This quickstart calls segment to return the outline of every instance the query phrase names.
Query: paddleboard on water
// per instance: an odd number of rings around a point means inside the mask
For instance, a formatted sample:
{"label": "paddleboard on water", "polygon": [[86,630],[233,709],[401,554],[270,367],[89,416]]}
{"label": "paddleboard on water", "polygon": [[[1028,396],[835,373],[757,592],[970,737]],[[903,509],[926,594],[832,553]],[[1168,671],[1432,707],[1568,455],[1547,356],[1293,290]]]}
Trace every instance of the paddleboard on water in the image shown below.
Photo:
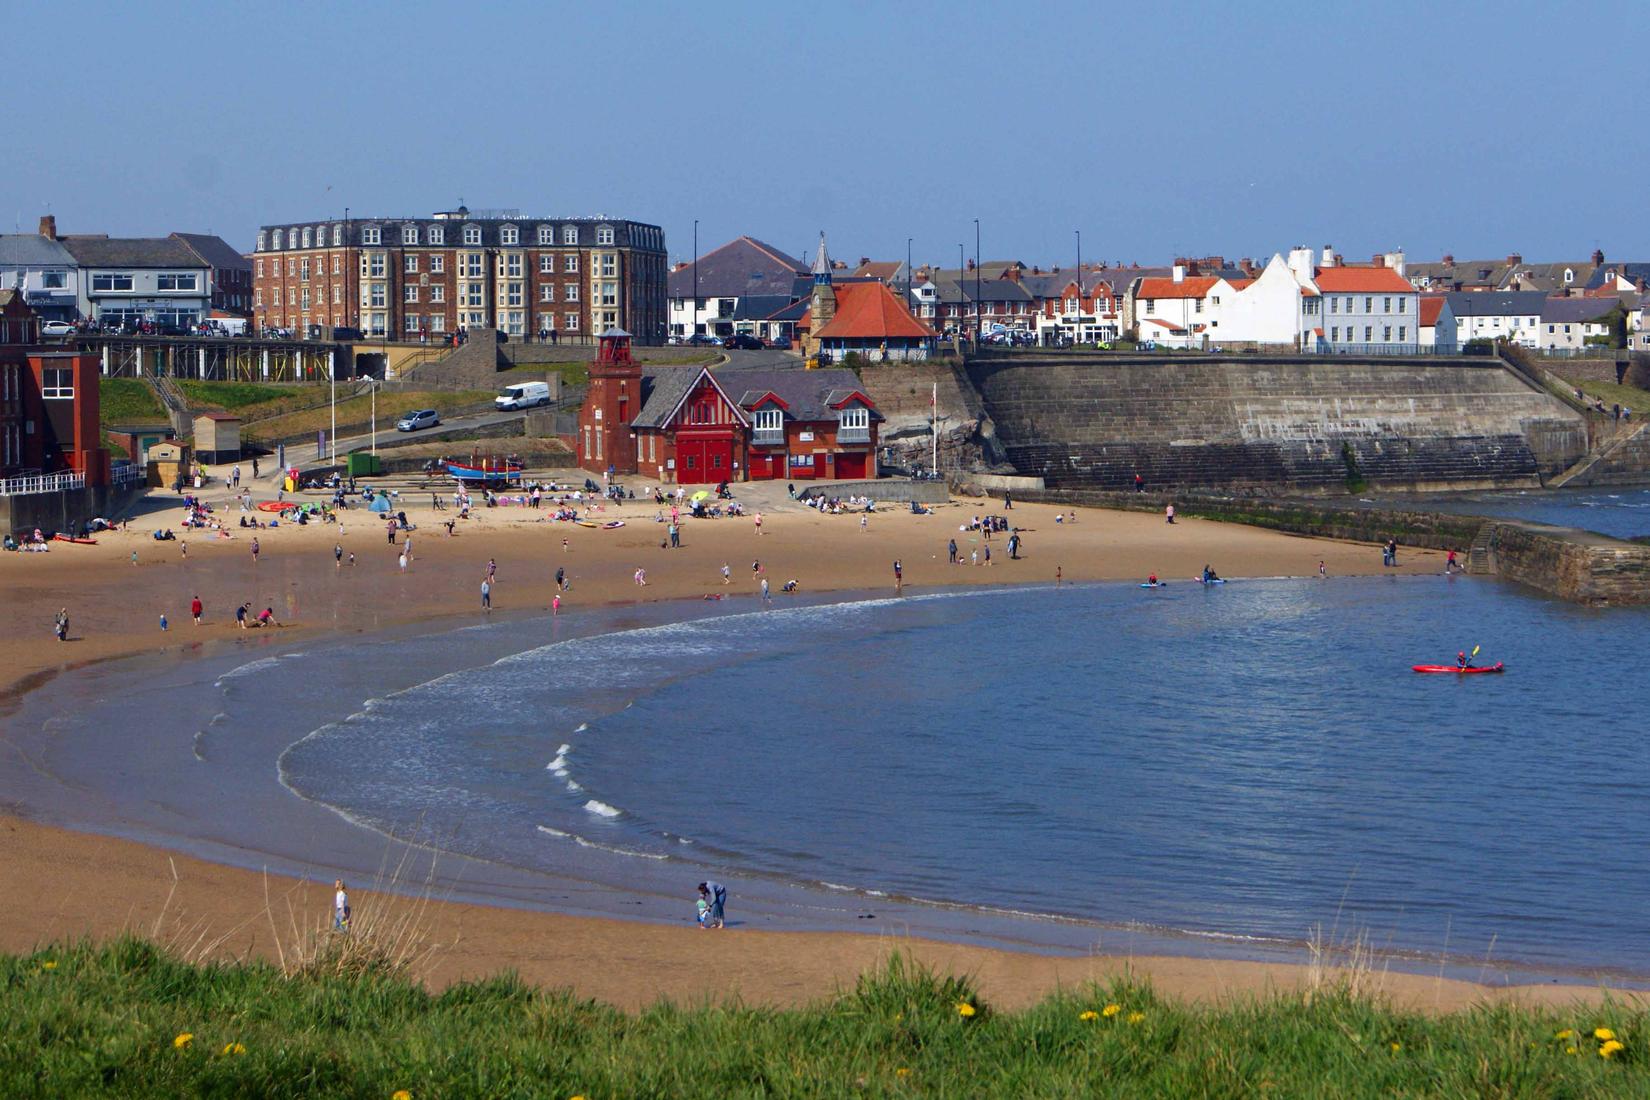
{"label": "paddleboard on water", "polygon": [[1504,663],[1498,662],[1491,666],[1472,666],[1464,668],[1454,665],[1417,665],[1411,667],[1415,673],[1467,675],[1472,674],[1491,674],[1504,672]]}
{"label": "paddleboard on water", "polygon": [[1208,585],[1223,585],[1227,581],[1223,578],[1218,578],[1210,580],[1205,580],[1201,578],[1192,578],[1198,583]]}
{"label": "paddleboard on water", "polygon": [[1158,582],[1154,583],[1146,582],[1139,583],[1139,588],[1148,589],[1167,587],[1167,582]]}

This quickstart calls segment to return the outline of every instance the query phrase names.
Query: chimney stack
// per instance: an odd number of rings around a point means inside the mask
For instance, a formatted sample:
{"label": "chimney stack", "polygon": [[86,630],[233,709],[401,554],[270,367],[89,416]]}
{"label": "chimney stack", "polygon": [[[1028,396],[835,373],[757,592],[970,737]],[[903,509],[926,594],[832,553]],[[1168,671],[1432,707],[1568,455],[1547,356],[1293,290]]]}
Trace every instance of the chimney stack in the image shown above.
{"label": "chimney stack", "polygon": [[1332,249],[1332,246],[1326,244],[1322,249],[1322,257],[1320,266],[1327,268],[1336,266],[1336,256]]}
{"label": "chimney stack", "polygon": [[1600,250],[1595,250],[1592,255],[1592,263],[1596,266],[1602,266],[1605,261],[1604,253]]}
{"label": "chimney stack", "polygon": [[1172,266],[1172,282],[1178,285],[1184,281],[1186,274],[1186,268],[1184,262],[1178,262]]}
{"label": "chimney stack", "polygon": [[1507,256],[1506,263],[1510,266],[1515,266],[1522,263],[1522,256],[1517,253],[1512,253]]}
{"label": "chimney stack", "polygon": [[55,219],[55,215],[45,215],[40,218],[38,231],[39,235],[48,239],[56,240],[57,236]]}
{"label": "chimney stack", "polygon": [[1442,265],[1448,267],[1453,267],[1455,264],[1455,257],[1451,254],[1445,254],[1442,258]]}

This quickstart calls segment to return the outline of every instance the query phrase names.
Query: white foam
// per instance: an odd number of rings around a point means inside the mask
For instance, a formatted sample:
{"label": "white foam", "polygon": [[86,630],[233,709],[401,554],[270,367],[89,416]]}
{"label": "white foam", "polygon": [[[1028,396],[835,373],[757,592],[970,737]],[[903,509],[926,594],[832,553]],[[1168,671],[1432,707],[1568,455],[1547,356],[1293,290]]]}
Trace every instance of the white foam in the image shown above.
{"label": "white foam", "polygon": [[654,853],[605,844],[589,840],[576,834],[540,825],[538,831],[557,838],[571,840],[582,848],[601,851],[622,856],[660,861],[666,861],[670,857],[661,853]]}
{"label": "white foam", "polygon": [[595,799],[585,801],[583,808],[588,812],[606,818],[615,818],[621,815],[621,811],[614,807]]}

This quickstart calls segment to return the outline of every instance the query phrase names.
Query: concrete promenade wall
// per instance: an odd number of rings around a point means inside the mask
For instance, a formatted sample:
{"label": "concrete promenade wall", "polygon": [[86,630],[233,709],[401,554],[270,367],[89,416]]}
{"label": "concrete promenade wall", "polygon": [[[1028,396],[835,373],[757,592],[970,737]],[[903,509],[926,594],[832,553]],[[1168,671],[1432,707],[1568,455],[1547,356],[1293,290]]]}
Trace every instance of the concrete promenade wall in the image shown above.
{"label": "concrete promenade wall", "polygon": [[889,502],[945,503],[950,499],[949,491],[944,481],[913,481],[901,479],[880,479],[859,481],[797,483],[798,495],[837,497],[863,496],[878,503]]}
{"label": "concrete promenade wall", "polygon": [[1582,416],[1492,359],[1387,358],[1271,356],[1076,356],[1067,354],[974,359],[967,368],[1010,460],[1022,475],[1044,477],[1049,487],[1127,489],[1138,471],[1152,487],[1187,489],[1262,489],[1286,486],[1292,492],[1344,492],[1350,482],[1416,490],[1533,486],[1579,459],[1587,447]]}
{"label": "concrete promenade wall", "polygon": [[90,487],[59,492],[0,497],[0,531],[16,534],[31,533],[36,527],[46,532],[66,532],[78,529],[81,523],[99,516],[110,519],[117,519],[143,497],[147,489],[141,485],[133,488]]}

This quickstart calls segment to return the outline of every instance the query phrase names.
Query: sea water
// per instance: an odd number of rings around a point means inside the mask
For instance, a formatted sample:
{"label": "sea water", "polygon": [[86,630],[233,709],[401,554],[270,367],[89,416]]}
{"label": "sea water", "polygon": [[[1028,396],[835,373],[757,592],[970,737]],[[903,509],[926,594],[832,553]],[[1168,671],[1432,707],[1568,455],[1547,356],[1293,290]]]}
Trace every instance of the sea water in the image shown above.
{"label": "sea water", "polygon": [[[1650,789],[1650,754],[1637,708],[1650,611],[1582,609],[1479,578],[1394,577],[1171,584],[1153,592],[1122,584],[950,592],[839,603],[732,601],[610,613],[596,634],[537,618],[242,658],[184,681],[150,676],[120,694],[127,716],[163,704],[171,721],[134,755],[93,704],[56,718],[28,765],[61,778],[69,805],[107,807],[90,825],[155,840],[183,836],[292,860],[352,829],[472,860],[471,893],[560,908],[574,904],[503,886],[506,871],[588,874],[622,895],[710,873],[739,882],[997,915],[1012,913],[1238,944],[1297,943],[1310,935],[1357,936],[1401,956],[1487,959],[1535,969],[1644,971],[1643,948],[1650,940],[1650,862],[1637,835]],[[1478,662],[1505,661],[1505,675],[1460,678],[1410,672],[1478,646]],[[0,794],[26,803],[35,779],[0,785]],[[337,822],[331,832],[296,807]]]}

